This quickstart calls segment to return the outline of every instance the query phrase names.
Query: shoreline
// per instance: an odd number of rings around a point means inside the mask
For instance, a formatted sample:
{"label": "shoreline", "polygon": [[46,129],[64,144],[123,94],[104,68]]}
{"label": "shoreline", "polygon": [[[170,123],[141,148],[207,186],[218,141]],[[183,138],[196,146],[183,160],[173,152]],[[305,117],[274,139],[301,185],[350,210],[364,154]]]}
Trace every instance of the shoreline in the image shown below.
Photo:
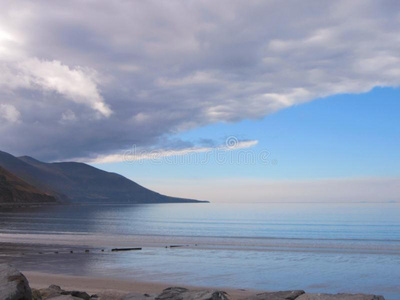
{"label": "shoreline", "polygon": [[167,204],[165,205],[174,204],[209,204],[213,202],[206,200],[189,200],[181,202],[177,201],[178,202],[114,202],[84,202],[62,201],[59,200],[54,202],[0,202],[0,209],[23,209],[36,208],[56,206],[127,206],[148,205],[152,205]]}
{"label": "shoreline", "polygon": [[[51,232],[47,233],[43,232],[30,233],[14,232],[0,232],[0,255],[6,249],[10,250],[8,254],[38,254],[39,251],[45,253],[50,254],[56,251],[60,253],[68,253],[72,250],[78,252],[85,252],[85,250],[95,253],[103,251],[109,252],[114,248],[129,248],[158,249],[173,248],[199,250],[229,250],[233,251],[284,252],[331,253],[364,254],[400,255],[400,240],[337,239],[328,239],[282,238],[268,237],[264,238],[244,237],[186,236],[139,234],[125,236],[108,234],[91,234],[87,232],[74,233],[70,232],[63,233]],[[385,247],[378,248],[374,245],[380,242],[385,243]]]}
{"label": "shoreline", "polygon": [[206,289],[211,290],[223,290],[227,292],[232,300],[242,299],[255,294],[262,291],[250,289],[240,289],[203,286],[189,285],[173,283],[150,282],[110,278],[102,277],[82,276],[63,275],[32,271],[27,271],[21,270],[28,280],[31,287],[37,289],[46,288],[52,284],[58,285],[67,290],[83,290],[92,294],[106,293],[111,294],[114,296],[122,296],[128,293],[149,294],[158,294],[168,287],[177,286],[187,288],[191,290],[202,290]]}
{"label": "shoreline", "polygon": [[[202,209],[198,206],[179,206],[166,213],[163,207],[148,206],[132,209],[121,207],[92,207],[88,205],[73,205],[57,207],[51,205],[48,209],[40,208],[29,210],[23,213],[1,212],[0,231],[0,262],[9,263],[29,274],[33,287],[46,288],[54,283],[67,291],[79,290],[97,294],[104,290],[116,293],[154,293],[158,295],[165,288],[178,285],[193,290],[214,287],[219,290],[225,290],[235,298],[244,299],[249,290],[266,291],[282,291],[302,289],[309,293],[350,293],[383,294],[389,300],[399,299],[400,289],[395,279],[399,272],[393,267],[400,256],[400,239],[396,232],[392,235],[389,230],[398,228],[398,221],[393,217],[398,210],[388,207],[383,210],[388,216],[386,223],[376,222],[374,209],[372,219],[350,220],[337,224],[329,218],[322,220],[320,216],[314,218],[313,208],[307,207],[307,219],[278,218],[276,222],[265,221],[257,208],[246,209],[239,206],[231,211],[222,206]],[[287,208],[271,207],[267,214],[278,214]],[[316,213],[332,213],[324,209],[317,208]],[[116,248],[132,249],[132,251],[111,251]],[[254,221],[250,221],[254,213],[257,217]],[[195,219],[187,218],[192,212]],[[394,271],[390,277],[387,270]],[[372,212],[369,207],[365,213]],[[239,217],[234,220],[232,214]],[[287,216],[291,216],[291,208]]]}

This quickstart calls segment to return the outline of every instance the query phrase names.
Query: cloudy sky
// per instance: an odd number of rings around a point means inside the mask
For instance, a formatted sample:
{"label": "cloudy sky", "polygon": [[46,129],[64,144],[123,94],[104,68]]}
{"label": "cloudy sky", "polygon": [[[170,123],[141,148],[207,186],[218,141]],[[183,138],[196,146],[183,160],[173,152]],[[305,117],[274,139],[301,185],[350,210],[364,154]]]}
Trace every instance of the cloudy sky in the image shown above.
{"label": "cloudy sky", "polygon": [[[386,179],[392,193],[382,198],[392,200],[399,185],[393,185],[393,178],[399,177],[399,131],[400,37],[400,3],[396,1],[180,1],[12,1],[2,0],[0,15],[0,149],[18,155],[27,154],[46,161],[77,160],[91,163],[106,170],[117,171],[141,183],[169,193],[195,197],[199,191],[179,189],[179,181],[204,182],[196,187],[211,186],[205,179],[216,178],[230,190],[228,178],[256,180],[261,191],[265,187],[262,180],[307,180],[331,180],[333,187],[339,178],[357,178],[369,186],[372,177],[378,187]],[[199,195],[208,198],[217,198],[216,193]]]}

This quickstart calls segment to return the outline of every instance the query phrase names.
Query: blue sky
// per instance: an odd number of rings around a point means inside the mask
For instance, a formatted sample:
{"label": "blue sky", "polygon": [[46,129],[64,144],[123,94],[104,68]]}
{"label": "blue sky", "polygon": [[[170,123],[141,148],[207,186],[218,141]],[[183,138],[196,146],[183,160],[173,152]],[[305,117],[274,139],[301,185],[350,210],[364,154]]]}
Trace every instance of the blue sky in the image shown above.
{"label": "blue sky", "polygon": [[[126,162],[105,164],[96,164],[96,166],[108,170],[114,170],[131,178],[172,176],[176,178],[231,177],[286,179],[336,178],[349,177],[389,177],[400,176],[400,89],[376,88],[370,92],[356,95],[338,95],[294,106],[277,112],[259,120],[248,120],[235,123],[218,123],[186,132],[177,137],[195,143],[205,138],[223,142],[231,136],[244,140],[259,140],[257,145],[245,150],[253,152],[256,159],[262,150],[268,150],[270,162],[246,163],[237,159],[237,153],[244,150],[235,150],[228,154],[234,158],[222,166],[214,159],[210,158],[207,163],[200,163],[189,157],[178,159],[175,165],[172,160],[155,162],[150,160],[133,163]],[[203,160],[206,155],[200,154]]]}
{"label": "blue sky", "polygon": [[[189,197],[232,200],[247,197],[241,191],[251,191],[253,200],[285,198],[319,199],[333,193],[338,201],[346,195],[361,202],[365,199],[384,201],[398,200],[400,185],[392,180],[399,177],[399,142],[398,99],[400,82],[399,1],[331,1],[321,4],[320,0],[266,1],[155,1],[52,1],[38,0],[33,3],[9,1],[0,10],[0,149],[15,155],[28,155],[47,162],[70,160],[96,164],[99,168],[120,173],[160,192]],[[150,160],[128,164],[124,162],[133,145],[140,151],[158,151],[165,157],[157,162]],[[192,162],[192,158],[203,161],[208,158],[206,163]],[[225,147],[228,138],[234,147]],[[225,162],[219,164],[221,152]],[[254,160],[244,162],[243,156]]]}
{"label": "blue sky", "polygon": [[[163,185],[171,185],[167,191],[179,190],[181,184],[200,182],[211,178],[217,180],[237,179],[256,180],[314,180],[327,179],[400,177],[400,104],[399,100],[400,89],[388,88],[376,88],[369,92],[355,95],[347,94],[333,96],[284,109],[259,120],[248,120],[235,123],[219,123],[192,130],[179,135],[181,139],[195,143],[203,139],[212,139],[223,143],[226,138],[233,136],[243,140],[259,140],[257,145],[248,149],[228,151],[226,155],[233,158],[220,165],[212,155],[206,163],[197,163],[189,153],[186,159],[181,157],[167,161],[162,159],[156,162],[151,160],[103,164],[94,165],[105,170],[120,173],[148,186],[163,190]],[[256,161],[248,163],[238,160],[237,156],[240,151],[247,151],[256,157]],[[264,149],[270,153],[266,164],[257,159]],[[206,154],[195,154],[203,160]],[[194,192],[187,191],[188,196],[196,196]],[[169,182],[169,178],[174,178],[174,183]]]}

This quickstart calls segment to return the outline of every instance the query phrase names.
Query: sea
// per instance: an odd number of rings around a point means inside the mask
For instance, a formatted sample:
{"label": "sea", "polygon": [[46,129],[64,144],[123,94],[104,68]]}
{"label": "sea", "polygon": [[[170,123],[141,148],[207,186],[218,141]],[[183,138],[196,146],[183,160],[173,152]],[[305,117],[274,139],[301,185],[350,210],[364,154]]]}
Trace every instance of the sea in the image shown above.
{"label": "sea", "polygon": [[[49,273],[168,283],[180,285],[252,289],[257,290],[290,290],[301,289],[315,293],[367,293],[384,295],[386,299],[400,300],[400,203],[209,203],[189,204],[108,205],[64,205],[0,211],[0,261],[7,261],[26,271],[35,271]],[[113,248],[142,248],[130,251],[112,251]]]}

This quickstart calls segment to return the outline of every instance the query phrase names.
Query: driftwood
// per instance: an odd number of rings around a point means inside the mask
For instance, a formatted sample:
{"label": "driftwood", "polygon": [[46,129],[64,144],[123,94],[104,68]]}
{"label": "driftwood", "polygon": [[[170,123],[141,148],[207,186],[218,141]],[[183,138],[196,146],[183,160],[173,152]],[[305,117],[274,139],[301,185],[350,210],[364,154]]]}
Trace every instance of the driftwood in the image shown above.
{"label": "driftwood", "polygon": [[114,252],[123,251],[129,251],[142,250],[142,248],[114,248],[110,251]]}

